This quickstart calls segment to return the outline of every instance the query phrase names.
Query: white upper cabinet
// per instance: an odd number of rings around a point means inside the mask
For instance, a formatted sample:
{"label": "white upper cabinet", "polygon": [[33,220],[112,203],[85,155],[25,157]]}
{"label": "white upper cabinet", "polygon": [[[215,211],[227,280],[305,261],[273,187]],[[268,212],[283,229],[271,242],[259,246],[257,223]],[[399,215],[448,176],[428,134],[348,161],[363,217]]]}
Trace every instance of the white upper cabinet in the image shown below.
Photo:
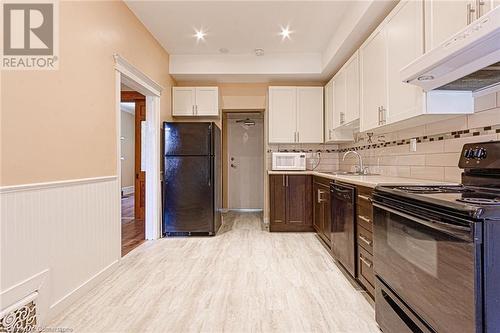
{"label": "white upper cabinet", "polygon": [[388,93],[387,110],[386,119],[383,119],[388,123],[392,123],[418,115],[422,112],[422,105],[423,93],[422,88],[403,82],[400,77],[400,69],[404,67],[420,56],[424,53],[423,18],[423,1],[412,0],[407,2],[401,6],[394,16],[387,24],[384,28],[386,35],[387,79],[387,89]]}
{"label": "white upper cabinet", "polygon": [[269,87],[269,143],[319,143],[323,142],[323,87]]}
{"label": "white upper cabinet", "polygon": [[173,87],[172,90],[172,116],[219,116],[218,91],[218,87]]}
{"label": "white upper cabinet", "polygon": [[359,67],[359,59],[358,52],[356,52],[347,63],[345,67],[346,79],[346,104],[345,123],[351,123],[354,121],[359,120],[360,99],[360,90]]}
{"label": "white upper cabinet", "polygon": [[173,105],[172,110],[172,114],[175,116],[190,116],[194,115],[195,110],[194,110],[196,102],[195,101],[195,88],[185,87],[173,87],[172,101]]}
{"label": "white upper cabinet", "polygon": [[325,142],[329,142],[333,140],[332,137],[332,130],[334,129],[333,118],[333,111],[334,89],[334,80],[332,79],[325,85],[324,90],[324,127],[325,129],[324,134]]}
{"label": "white upper cabinet", "polygon": [[427,51],[434,48],[449,38],[458,31],[466,26],[471,19],[473,1],[463,0],[430,0],[425,2],[425,15],[426,27],[425,46]]}
{"label": "white upper cabinet", "polygon": [[195,110],[197,116],[219,116],[218,93],[218,87],[196,87],[196,105]]}
{"label": "white upper cabinet", "polygon": [[336,128],[344,124],[345,124],[345,119],[347,107],[346,98],[346,93],[347,89],[346,82],[346,75],[345,71],[339,71],[335,76],[333,80],[334,81],[333,110],[333,118],[334,128]]}
{"label": "white upper cabinet", "polygon": [[[450,91],[437,91],[424,92],[421,88],[402,82],[399,71],[424,53],[424,0],[406,0],[400,2],[360,48],[361,107],[360,122],[360,132],[375,130],[382,126],[391,125],[384,130],[416,126],[458,114],[467,114],[473,112],[473,103],[470,92]],[[435,1],[425,1],[425,4],[431,3],[446,19],[446,9],[450,5]],[[450,7],[450,18],[453,11]],[[436,22],[441,23],[437,18]]]}
{"label": "white upper cabinet", "polygon": [[337,73],[330,82],[333,90],[333,97],[332,107],[327,109],[326,114],[331,113],[330,118],[332,122],[332,128],[335,129],[343,126],[349,124],[359,119],[359,92],[360,88],[359,73],[359,59],[357,50],[354,54]]}
{"label": "white upper cabinet", "polygon": [[425,11],[425,43],[426,51],[436,47],[466,26],[472,22],[485,14],[500,4],[499,0],[428,0],[424,1]]}
{"label": "white upper cabinet", "polygon": [[382,29],[373,35],[361,46],[360,51],[361,90],[361,101],[360,130],[361,132],[369,130],[378,126],[382,125],[385,111],[387,107],[387,81],[386,58],[386,31]]}
{"label": "white upper cabinet", "polygon": [[295,87],[269,87],[269,142],[284,143],[296,142],[296,128],[297,122],[296,118],[297,106],[297,92]]}
{"label": "white upper cabinet", "polygon": [[323,143],[323,87],[297,87],[297,142],[302,143]]}

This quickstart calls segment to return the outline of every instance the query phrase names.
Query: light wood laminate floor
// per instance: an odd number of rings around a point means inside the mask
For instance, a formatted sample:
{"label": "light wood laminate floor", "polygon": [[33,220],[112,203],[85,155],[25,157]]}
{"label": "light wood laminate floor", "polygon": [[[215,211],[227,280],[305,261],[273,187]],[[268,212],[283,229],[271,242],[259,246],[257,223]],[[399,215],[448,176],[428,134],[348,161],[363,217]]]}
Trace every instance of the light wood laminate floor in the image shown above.
{"label": "light wood laminate floor", "polygon": [[145,242],[122,259],[117,270],[102,283],[56,318],[49,326],[71,328],[75,332],[323,332],[350,333],[379,332],[374,319],[374,310],[359,290],[356,290],[336,265],[313,233],[270,233],[261,229],[261,219],[257,213],[233,214],[226,215],[221,232],[216,237],[170,238]]}

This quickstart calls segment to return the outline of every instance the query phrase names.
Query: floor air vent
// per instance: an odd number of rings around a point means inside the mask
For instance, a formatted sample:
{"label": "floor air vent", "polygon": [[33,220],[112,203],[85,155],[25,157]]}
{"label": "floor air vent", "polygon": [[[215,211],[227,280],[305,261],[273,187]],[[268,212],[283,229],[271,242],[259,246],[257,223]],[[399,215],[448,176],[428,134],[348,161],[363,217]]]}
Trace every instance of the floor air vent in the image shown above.
{"label": "floor air vent", "polygon": [[23,332],[35,332],[37,329],[37,314],[36,299],[38,295],[38,292],[34,292],[22,300],[5,309],[0,312],[0,332],[12,333]]}

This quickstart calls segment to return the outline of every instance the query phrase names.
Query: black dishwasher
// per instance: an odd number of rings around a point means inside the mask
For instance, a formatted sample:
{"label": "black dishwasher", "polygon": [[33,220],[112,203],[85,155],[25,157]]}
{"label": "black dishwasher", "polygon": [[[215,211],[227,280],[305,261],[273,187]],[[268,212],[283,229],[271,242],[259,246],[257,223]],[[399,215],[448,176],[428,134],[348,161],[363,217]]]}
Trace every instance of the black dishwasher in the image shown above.
{"label": "black dishwasher", "polygon": [[353,276],[355,276],[355,201],[356,190],[355,186],[342,183],[332,183],[330,188],[331,196],[332,230],[331,234],[332,252],[335,259]]}

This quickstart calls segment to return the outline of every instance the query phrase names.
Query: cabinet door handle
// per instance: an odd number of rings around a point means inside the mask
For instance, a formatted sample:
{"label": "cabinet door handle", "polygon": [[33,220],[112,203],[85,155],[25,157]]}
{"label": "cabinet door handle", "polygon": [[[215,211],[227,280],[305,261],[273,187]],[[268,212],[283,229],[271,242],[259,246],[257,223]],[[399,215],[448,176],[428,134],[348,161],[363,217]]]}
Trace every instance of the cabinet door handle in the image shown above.
{"label": "cabinet door handle", "polygon": [[297,142],[300,142],[300,132],[297,132]]}
{"label": "cabinet door handle", "polygon": [[372,200],[369,196],[362,195],[358,195],[358,198],[365,200],[369,202],[373,201]]}
{"label": "cabinet door handle", "polygon": [[360,261],[361,261],[370,268],[372,267],[372,262],[367,259],[362,255],[360,253],[359,257]]}
{"label": "cabinet door handle", "polygon": [[473,20],[473,15],[475,11],[475,9],[473,8],[471,3],[468,3],[467,6],[467,24],[469,25]]}
{"label": "cabinet door handle", "polygon": [[358,215],[359,218],[364,221],[368,223],[371,223],[371,220],[366,217],[362,215]]}
{"label": "cabinet door handle", "polygon": [[286,187],[290,186],[289,185],[289,178],[287,174],[286,176]]}
{"label": "cabinet door handle", "polygon": [[285,187],[286,186],[285,183],[285,176],[283,173],[282,180],[282,186]]}
{"label": "cabinet door handle", "polygon": [[325,192],[319,189],[317,191],[317,203],[321,203],[327,201],[323,199],[322,196]]}
{"label": "cabinet door handle", "polygon": [[485,2],[480,0],[477,0],[476,2],[477,14],[477,18],[481,17],[483,15],[481,9],[483,8],[481,7],[485,5]]}
{"label": "cabinet door handle", "polygon": [[195,106],[193,104],[192,106],[192,113],[194,116],[195,113],[195,109],[194,111]]}
{"label": "cabinet door handle", "polygon": [[362,235],[359,235],[358,238],[363,242],[369,246],[373,245],[372,244],[372,242],[367,238]]}

